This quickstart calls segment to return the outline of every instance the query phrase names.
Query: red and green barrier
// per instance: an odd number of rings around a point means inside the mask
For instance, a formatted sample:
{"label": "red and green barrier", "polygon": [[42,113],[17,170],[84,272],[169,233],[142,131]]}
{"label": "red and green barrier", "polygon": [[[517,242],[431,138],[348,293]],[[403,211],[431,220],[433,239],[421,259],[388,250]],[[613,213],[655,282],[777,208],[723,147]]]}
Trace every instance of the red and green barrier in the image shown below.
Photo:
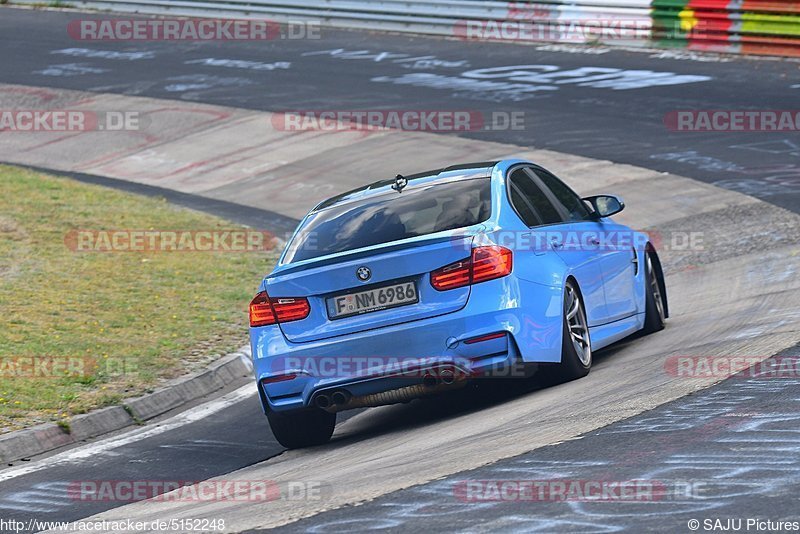
{"label": "red and green barrier", "polygon": [[790,56],[800,57],[800,2],[783,0],[652,0],[652,36],[656,45],[670,47],[683,47],[694,50]]}

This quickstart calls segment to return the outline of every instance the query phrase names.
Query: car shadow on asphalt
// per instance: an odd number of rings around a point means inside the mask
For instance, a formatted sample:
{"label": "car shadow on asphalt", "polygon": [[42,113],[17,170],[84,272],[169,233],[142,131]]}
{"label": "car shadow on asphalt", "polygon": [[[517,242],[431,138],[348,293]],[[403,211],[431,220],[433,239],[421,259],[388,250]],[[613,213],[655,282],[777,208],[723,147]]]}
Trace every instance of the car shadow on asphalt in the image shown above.
{"label": "car shadow on asphalt", "polygon": [[[543,373],[538,372],[527,378],[487,378],[475,379],[462,388],[433,396],[413,400],[409,402],[378,408],[367,408],[358,420],[357,426],[348,428],[341,433],[335,433],[329,446],[337,447],[393,432],[410,430],[452,418],[479,412],[549,388],[559,386]],[[594,365],[599,364],[611,358],[637,339],[634,335],[611,346],[593,353]],[[591,374],[581,380],[591,380]],[[372,410],[381,410],[377,414]]]}

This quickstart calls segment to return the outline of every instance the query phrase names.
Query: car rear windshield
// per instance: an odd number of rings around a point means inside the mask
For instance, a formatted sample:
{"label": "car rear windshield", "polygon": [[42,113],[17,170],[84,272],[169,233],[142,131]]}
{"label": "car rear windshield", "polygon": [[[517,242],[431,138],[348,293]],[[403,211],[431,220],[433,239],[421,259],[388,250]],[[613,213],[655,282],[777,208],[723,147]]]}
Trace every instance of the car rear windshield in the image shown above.
{"label": "car rear windshield", "polygon": [[473,225],[488,220],[491,211],[490,190],[490,177],[427,184],[414,187],[410,185],[400,193],[392,190],[356,201],[347,202],[335,205],[310,215],[288,246],[282,263],[289,263],[399,240]]}

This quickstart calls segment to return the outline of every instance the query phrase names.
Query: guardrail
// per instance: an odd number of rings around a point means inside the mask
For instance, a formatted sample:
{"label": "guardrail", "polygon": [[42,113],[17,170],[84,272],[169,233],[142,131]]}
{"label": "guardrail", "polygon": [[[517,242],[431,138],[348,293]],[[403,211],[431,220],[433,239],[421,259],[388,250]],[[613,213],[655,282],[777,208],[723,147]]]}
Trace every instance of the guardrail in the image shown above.
{"label": "guardrail", "polygon": [[[471,0],[101,0],[67,1],[70,6],[118,12],[207,17],[266,18],[281,21],[314,19],[327,26],[360,28],[450,36],[456,38],[524,42],[559,42],[653,46],[734,53],[779,55],[800,57],[800,1],[788,0],[570,0],[511,1],[507,2]],[[41,0],[11,0],[12,3],[41,3]]]}

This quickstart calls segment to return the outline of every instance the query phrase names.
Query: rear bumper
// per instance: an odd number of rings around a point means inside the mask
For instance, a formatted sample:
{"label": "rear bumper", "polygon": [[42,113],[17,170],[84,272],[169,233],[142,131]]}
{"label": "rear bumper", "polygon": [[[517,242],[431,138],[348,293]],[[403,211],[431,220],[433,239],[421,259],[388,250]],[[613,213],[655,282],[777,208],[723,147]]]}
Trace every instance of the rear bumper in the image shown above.
{"label": "rear bumper", "polygon": [[[559,362],[561,349],[561,289],[520,280],[511,276],[473,286],[469,301],[465,307],[453,313],[307,343],[292,343],[287,341],[276,325],[251,329],[251,342],[255,375],[266,410],[287,411],[312,406],[319,392],[344,388],[353,396],[370,395],[423,383],[425,375],[443,368],[454,369],[459,376],[471,378],[488,374],[499,376],[523,376],[522,362]],[[499,332],[506,333],[502,337],[469,343],[474,338]],[[283,375],[296,375],[292,379],[264,384],[262,382]],[[521,296],[525,294],[528,301],[523,302]]]}

